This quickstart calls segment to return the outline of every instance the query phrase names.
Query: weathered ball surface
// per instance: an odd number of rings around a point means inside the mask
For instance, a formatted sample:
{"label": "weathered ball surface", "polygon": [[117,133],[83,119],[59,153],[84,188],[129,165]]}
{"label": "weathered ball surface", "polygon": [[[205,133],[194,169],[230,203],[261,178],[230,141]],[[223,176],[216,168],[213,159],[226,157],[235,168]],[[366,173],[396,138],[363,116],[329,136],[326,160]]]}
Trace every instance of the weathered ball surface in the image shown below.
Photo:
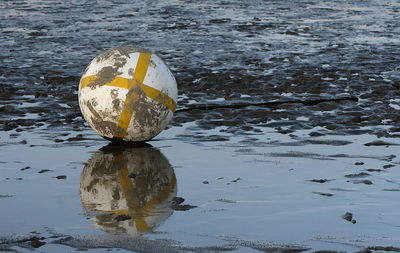
{"label": "weathered ball surface", "polygon": [[86,121],[99,135],[111,140],[135,141],[147,141],[159,134],[167,125],[170,121],[176,108],[177,98],[177,85],[174,77],[164,62],[155,54],[145,49],[137,47],[124,46],[108,50],[94,58],[85,71],[80,81],[78,94],[80,109]]}

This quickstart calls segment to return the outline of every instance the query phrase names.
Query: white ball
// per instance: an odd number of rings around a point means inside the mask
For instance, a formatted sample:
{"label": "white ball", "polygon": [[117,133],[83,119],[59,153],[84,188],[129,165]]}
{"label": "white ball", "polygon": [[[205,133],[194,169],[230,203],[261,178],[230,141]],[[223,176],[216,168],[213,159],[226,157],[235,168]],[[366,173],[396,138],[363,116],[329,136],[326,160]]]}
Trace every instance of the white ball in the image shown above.
{"label": "white ball", "polygon": [[143,48],[124,46],[108,50],[93,59],[85,71],[80,81],[78,97],[81,111],[86,121],[99,135],[111,140],[136,141],[147,141],[159,134],[167,125],[170,121],[176,108],[177,100],[177,85],[174,77],[167,66],[158,56]]}

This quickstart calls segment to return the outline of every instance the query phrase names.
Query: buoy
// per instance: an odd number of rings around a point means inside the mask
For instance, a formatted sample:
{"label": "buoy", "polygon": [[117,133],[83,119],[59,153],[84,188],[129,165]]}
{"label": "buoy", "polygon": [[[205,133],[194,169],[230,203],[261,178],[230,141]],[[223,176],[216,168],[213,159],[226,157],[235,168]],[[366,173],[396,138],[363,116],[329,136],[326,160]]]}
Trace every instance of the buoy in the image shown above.
{"label": "buoy", "polygon": [[177,86],[174,76],[161,58],[147,50],[139,47],[124,46],[108,50],[94,58],[86,69],[80,81],[78,95],[80,108],[84,118],[92,128],[101,136],[110,140],[139,142],[150,140],[161,132],[170,121],[176,109],[177,99]]}

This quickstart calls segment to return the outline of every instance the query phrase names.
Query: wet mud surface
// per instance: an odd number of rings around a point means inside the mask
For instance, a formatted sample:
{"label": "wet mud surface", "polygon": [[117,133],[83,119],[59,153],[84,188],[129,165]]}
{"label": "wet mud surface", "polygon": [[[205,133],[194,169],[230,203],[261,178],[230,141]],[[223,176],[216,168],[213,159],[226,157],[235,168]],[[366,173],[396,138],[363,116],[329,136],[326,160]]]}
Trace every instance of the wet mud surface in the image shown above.
{"label": "wet mud surface", "polygon": [[[0,1],[0,48],[0,217],[0,251],[11,252],[41,251],[46,252],[70,252],[74,250],[136,252],[398,252],[400,227],[398,216],[400,187],[400,148],[400,27],[398,1],[193,1],[189,0],[160,2],[88,1],[84,2],[16,1]],[[80,77],[92,58],[108,49],[124,45],[143,47],[155,52],[169,65],[178,83],[178,108],[169,127],[150,143],[153,147],[127,148],[120,152],[109,151],[108,142],[95,134],[84,121],[79,110],[77,91]],[[103,170],[86,174],[94,160]],[[82,201],[83,189],[90,189],[85,196],[91,201]],[[109,196],[107,202],[97,196]]]}

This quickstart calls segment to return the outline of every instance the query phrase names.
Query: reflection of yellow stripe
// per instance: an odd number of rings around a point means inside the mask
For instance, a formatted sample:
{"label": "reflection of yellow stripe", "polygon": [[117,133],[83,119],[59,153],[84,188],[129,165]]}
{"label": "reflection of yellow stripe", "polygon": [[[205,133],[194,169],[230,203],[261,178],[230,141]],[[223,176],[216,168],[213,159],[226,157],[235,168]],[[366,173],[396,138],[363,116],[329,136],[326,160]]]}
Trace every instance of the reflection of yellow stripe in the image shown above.
{"label": "reflection of yellow stripe", "polygon": [[117,171],[118,179],[119,179],[122,190],[126,199],[129,204],[128,206],[132,207],[137,206],[137,202],[135,198],[133,196],[134,191],[134,187],[132,183],[132,179],[128,177],[129,173],[126,160],[125,160],[123,155],[117,155],[115,158],[115,162],[122,162],[121,165],[122,165]]}
{"label": "reflection of yellow stripe", "polygon": [[[144,217],[135,217],[135,211],[140,208],[137,200],[135,197],[136,192],[132,182],[132,179],[128,177],[129,173],[127,166],[127,163],[124,159],[123,164],[124,162],[123,167],[117,170],[117,174],[121,184],[122,191],[126,200],[127,205],[129,214],[132,218],[134,220],[137,231],[142,232],[147,232],[150,228],[146,222]],[[115,158],[116,161],[121,161],[125,158],[122,157],[124,156],[120,155]],[[118,210],[123,213],[126,210]]]}
{"label": "reflection of yellow stripe", "polygon": [[147,232],[151,229],[146,222],[144,218],[140,218],[142,219],[135,219],[135,224],[137,231],[142,232]]}
{"label": "reflection of yellow stripe", "polygon": [[154,206],[161,203],[167,199],[175,189],[176,187],[176,178],[174,173],[173,176],[173,177],[169,183],[163,190],[159,192],[159,194],[155,196],[151,199],[147,201],[145,207],[144,205],[143,209],[149,209],[154,208]]}

